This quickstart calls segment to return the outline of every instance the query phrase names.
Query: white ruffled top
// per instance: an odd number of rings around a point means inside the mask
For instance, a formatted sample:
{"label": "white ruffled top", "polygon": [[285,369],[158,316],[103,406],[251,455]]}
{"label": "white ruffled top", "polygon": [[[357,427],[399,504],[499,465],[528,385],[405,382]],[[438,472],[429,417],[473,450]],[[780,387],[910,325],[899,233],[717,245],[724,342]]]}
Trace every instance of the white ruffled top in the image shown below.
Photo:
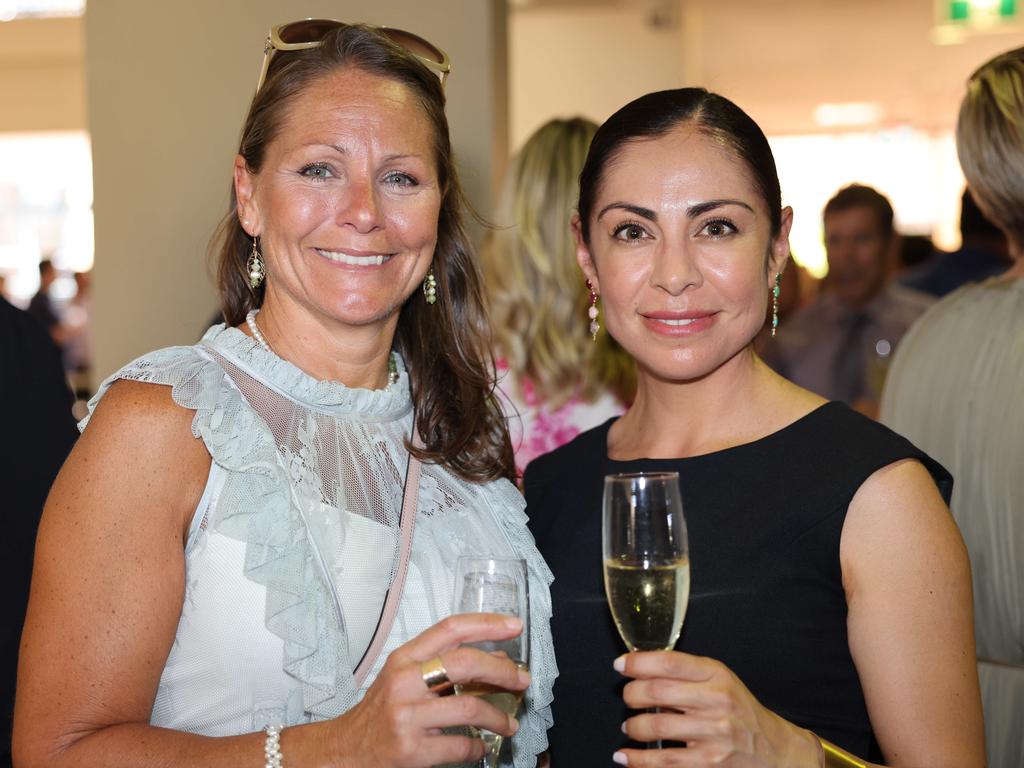
{"label": "white ruffled top", "polygon": [[533,680],[511,749],[515,767],[532,766],[547,744],[553,681],[557,674],[550,634],[550,573],[527,530],[522,497],[508,480],[470,484],[439,465],[423,465],[412,554],[401,605],[384,649],[361,689],[352,674],[371,638],[397,558],[398,520],[408,459],[404,444],[411,432],[413,417],[408,375],[399,359],[399,380],[387,390],[352,389],[335,382],[317,380],[262,347],[238,329],[212,327],[197,346],[161,349],[134,361],[103,383],[90,404],[90,414],[114,380],[127,379],[169,386],[176,404],[195,412],[191,430],[213,457],[209,475],[186,544],[186,591],[176,637],[162,675],[151,718],[153,724],[217,737],[251,732],[270,724],[292,725],[335,717],[357,704],[378,673],[388,653],[451,612],[455,560],[464,554],[525,557],[530,571],[530,664]]}

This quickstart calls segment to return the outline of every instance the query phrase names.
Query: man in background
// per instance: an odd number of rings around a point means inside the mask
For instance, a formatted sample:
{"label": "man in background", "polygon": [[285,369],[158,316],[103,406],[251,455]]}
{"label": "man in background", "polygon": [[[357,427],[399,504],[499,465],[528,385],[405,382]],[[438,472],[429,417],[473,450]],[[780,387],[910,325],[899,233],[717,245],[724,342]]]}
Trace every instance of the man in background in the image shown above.
{"label": "man in background", "polygon": [[62,347],[65,370],[77,400],[86,402],[93,393],[91,382],[91,277],[89,272],[76,272],[74,276],[77,290],[75,294],[67,303],[62,313],[62,324],[64,331],[64,339]]}
{"label": "man in background", "polygon": [[818,299],[795,314],[790,322],[782,325],[764,357],[782,375],[830,400],[840,400],[874,418],[889,357],[910,325],[931,304],[931,298],[887,282],[888,268],[897,243],[893,225],[893,210],[888,200],[873,188],[855,184],[841,189],[824,207],[824,237],[829,270]]}
{"label": "man in background", "polygon": [[962,244],[957,251],[939,253],[930,261],[904,275],[900,281],[904,286],[937,297],[943,297],[962,285],[971,282],[978,282],[1005,272],[1013,265],[1006,239],[1002,232],[986,218],[972,198],[969,190],[965,190],[961,199],[960,228]]}
{"label": "man in background", "polygon": [[37,320],[44,329],[52,336],[56,337],[59,333],[60,320],[48,292],[58,276],[52,261],[44,258],[39,264],[40,287],[31,300],[27,309],[28,313]]}
{"label": "man in background", "polygon": [[29,315],[0,297],[0,401],[6,405],[3,427],[0,431],[0,487],[4,496],[0,508],[0,556],[5,575],[0,620],[0,766],[11,766],[11,727],[19,641],[27,604],[35,537],[44,502],[54,478],[69,452],[78,434],[71,412],[72,396],[66,383],[59,350],[45,328]]}

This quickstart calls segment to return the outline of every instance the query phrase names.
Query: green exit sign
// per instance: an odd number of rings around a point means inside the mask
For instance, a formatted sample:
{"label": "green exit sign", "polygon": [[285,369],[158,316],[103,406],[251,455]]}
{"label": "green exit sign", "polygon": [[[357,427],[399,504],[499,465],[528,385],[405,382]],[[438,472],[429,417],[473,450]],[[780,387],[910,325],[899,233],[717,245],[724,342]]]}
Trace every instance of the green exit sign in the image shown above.
{"label": "green exit sign", "polygon": [[970,25],[986,25],[995,24],[1016,20],[1018,12],[1018,5],[1017,0],[947,0],[945,4],[945,15],[947,22]]}

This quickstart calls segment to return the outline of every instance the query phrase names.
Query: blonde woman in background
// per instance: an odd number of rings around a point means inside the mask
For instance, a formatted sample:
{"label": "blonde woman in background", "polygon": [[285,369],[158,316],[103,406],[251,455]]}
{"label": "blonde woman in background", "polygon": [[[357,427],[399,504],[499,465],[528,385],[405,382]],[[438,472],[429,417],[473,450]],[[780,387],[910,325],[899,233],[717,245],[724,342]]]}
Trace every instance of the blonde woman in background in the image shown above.
{"label": "blonde woman in background", "polygon": [[903,339],[889,373],[881,405],[881,421],[902,433],[947,467],[956,479],[950,504],[970,554],[974,587],[974,609],[979,674],[984,710],[988,765],[992,768],[1018,768],[1024,764],[1024,539],[1024,475],[1020,472],[1024,449],[1024,410],[1019,402],[1024,373],[1024,47],[994,57],[971,76],[956,125],[958,155],[971,193],[983,214],[1006,234],[1013,264],[1003,275],[958,289],[926,312]]}
{"label": "blonde woman in background", "polygon": [[553,119],[536,131],[512,160],[505,179],[497,216],[498,226],[483,248],[483,267],[495,342],[499,354],[498,367],[519,475],[533,458],[557,448],[584,431],[622,413],[636,389],[633,362],[607,334],[598,334],[595,342],[587,331],[589,310],[595,300],[577,264],[570,222],[578,199],[578,177],[597,125],[583,118]]}

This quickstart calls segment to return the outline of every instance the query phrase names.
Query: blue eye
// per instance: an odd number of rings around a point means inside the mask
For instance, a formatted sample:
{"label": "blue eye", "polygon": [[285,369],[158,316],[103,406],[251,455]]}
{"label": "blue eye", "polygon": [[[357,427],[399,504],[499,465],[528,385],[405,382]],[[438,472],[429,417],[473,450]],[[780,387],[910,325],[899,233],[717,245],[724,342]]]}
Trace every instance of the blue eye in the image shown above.
{"label": "blue eye", "polygon": [[333,172],[328,165],[321,163],[313,163],[303,167],[300,171],[300,175],[316,180],[324,180],[334,176]]}
{"label": "blue eye", "polygon": [[418,185],[418,181],[413,177],[406,173],[398,171],[392,171],[385,175],[384,182],[391,185],[412,187]]}

